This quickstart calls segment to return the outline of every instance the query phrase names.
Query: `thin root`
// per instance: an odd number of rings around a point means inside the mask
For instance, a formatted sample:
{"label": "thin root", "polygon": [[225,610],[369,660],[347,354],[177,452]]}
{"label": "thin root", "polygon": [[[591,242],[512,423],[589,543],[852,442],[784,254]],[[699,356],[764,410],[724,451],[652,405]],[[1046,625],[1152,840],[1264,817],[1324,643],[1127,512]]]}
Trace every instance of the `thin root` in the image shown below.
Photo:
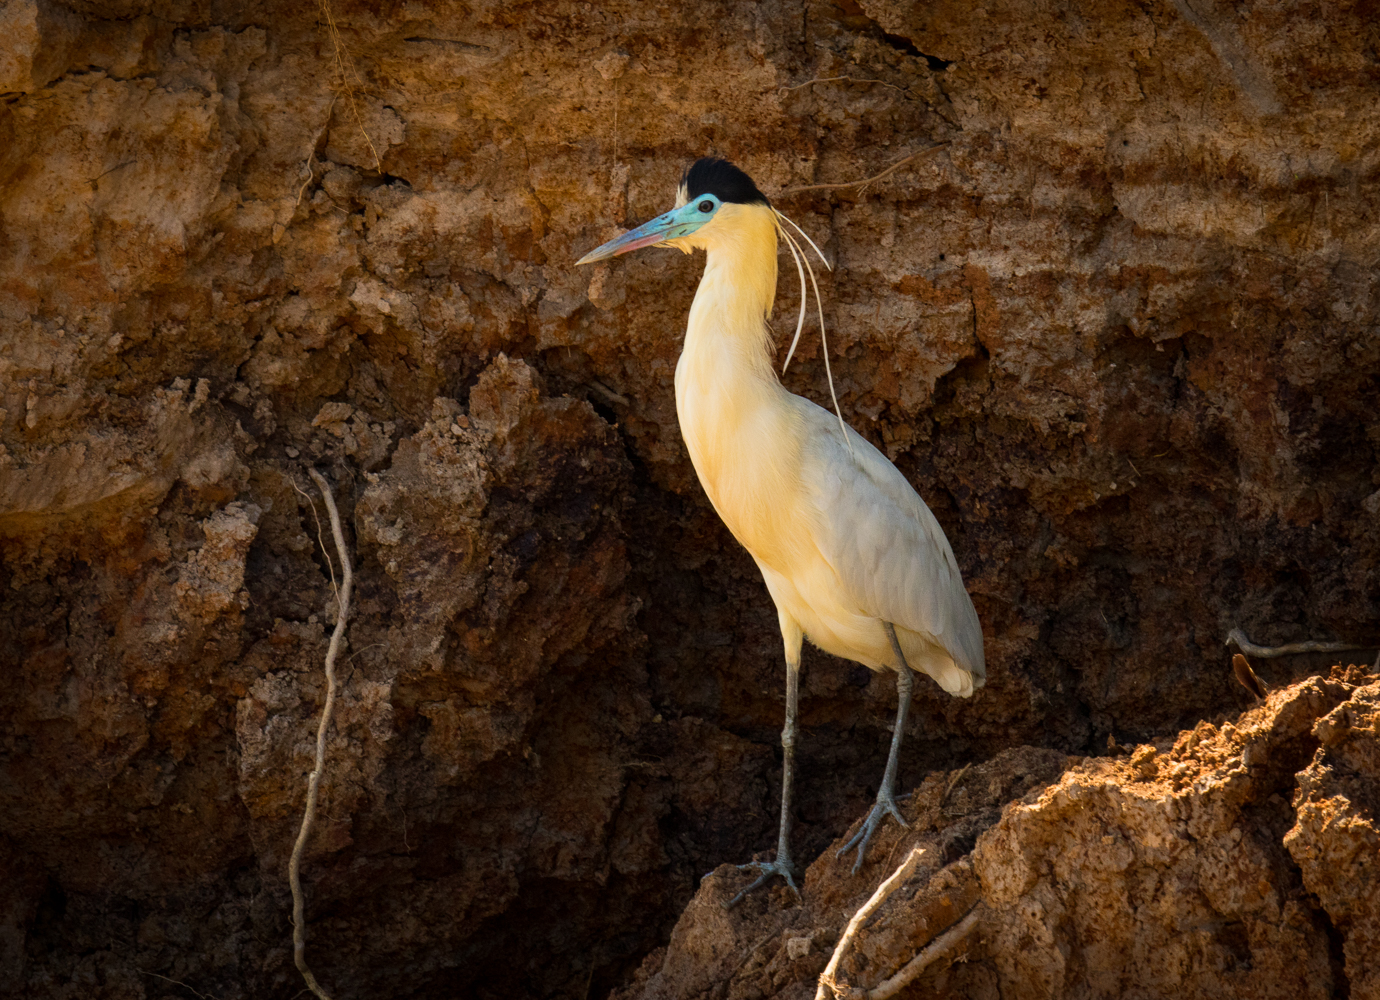
{"label": "thin root", "polygon": [[359,129],[375,160],[375,169],[382,174],[381,159],[365,128],[355,96],[355,85],[363,86],[352,58],[345,47],[333,15],[330,0],[318,0],[319,7],[326,21],[334,48],[335,60],[340,76],[342,85]]}
{"label": "thin root", "polygon": [[960,769],[949,782],[943,795],[940,800],[940,806],[942,806],[959,782],[967,772],[971,766],[971,761]]}
{"label": "thin root", "polygon": [[814,78],[797,85],[780,88],[780,93],[789,93],[819,83],[844,82],[863,84],[874,84],[884,86],[902,93],[906,93],[905,89],[894,84],[879,80],[866,78],[855,78],[848,76],[838,76],[825,78]]}
{"label": "thin root", "polygon": [[[982,908],[980,902],[957,924],[932,941],[895,974],[866,994],[867,1000],[889,1000],[917,978],[926,968],[965,938],[979,919]],[[967,961],[967,952],[954,961]]]}
{"label": "thin root", "polygon": [[324,136],[328,128],[338,94],[333,93],[328,109],[324,124],[313,142],[304,165],[305,176],[294,205],[294,209],[300,205],[305,192],[310,185],[313,178],[312,164],[316,146]]}
{"label": "thin root", "polygon": [[319,514],[311,497],[294,482],[292,484],[295,490],[306,499],[311,507],[317,528],[318,542],[325,558],[332,585],[332,590],[339,602],[339,589],[336,582],[334,567],[329,551],[324,543],[323,529]]}
{"label": "thin root", "polygon": [[871,177],[846,183],[807,185],[787,189],[781,192],[782,196],[817,190],[837,190],[855,188],[865,189],[872,184],[885,178],[913,161],[934,151],[949,145],[948,141],[932,145],[905,157],[881,172]]}
{"label": "thin root", "polygon": [[143,974],[182,987],[192,993],[201,1000],[218,1000],[215,996],[201,993],[186,983],[164,976],[160,974],[143,970],[138,970]]}
{"label": "thin root", "polygon": [[321,1000],[330,1000],[315,978],[305,959],[305,932],[304,899],[300,879],[301,860],[314,821],[320,781],[325,765],[326,740],[331,722],[336,694],[335,664],[348,621],[353,584],[353,572],[333,494],[323,476],[314,469],[308,469],[309,474],[321,492],[328,511],[338,557],[342,563],[343,581],[338,593],[336,625],[329,644],[325,661],[327,693],[317,734],[314,768],[309,777],[307,799],[302,822],[289,864],[289,879],[293,900],[293,923],[294,961],[311,992]]}
{"label": "thin root", "polygon": [[830,993],[836,998],[847,997],[852,988],[837,981],[836,974],[841,959],[864,922],[878,909],[888,896],[898,888],[910,877],[924,852],[923,848],[914,848],[889,878],[882,882],[872,896],[854,915],[836,946],[829,962],[819,977],[819,983],[814,1000],[827,1000]]}

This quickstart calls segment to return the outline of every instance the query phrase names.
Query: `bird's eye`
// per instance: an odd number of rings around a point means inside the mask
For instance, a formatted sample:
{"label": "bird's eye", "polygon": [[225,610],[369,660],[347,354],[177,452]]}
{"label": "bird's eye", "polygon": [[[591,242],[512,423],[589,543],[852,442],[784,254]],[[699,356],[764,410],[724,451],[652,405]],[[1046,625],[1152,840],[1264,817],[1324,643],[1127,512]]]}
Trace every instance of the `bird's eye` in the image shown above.
{"label": "bird's eye", "polygon": [[714,207],[713,203],[708,200],[700,202],[697,207],[699,212],[706,214],[713,212]]}

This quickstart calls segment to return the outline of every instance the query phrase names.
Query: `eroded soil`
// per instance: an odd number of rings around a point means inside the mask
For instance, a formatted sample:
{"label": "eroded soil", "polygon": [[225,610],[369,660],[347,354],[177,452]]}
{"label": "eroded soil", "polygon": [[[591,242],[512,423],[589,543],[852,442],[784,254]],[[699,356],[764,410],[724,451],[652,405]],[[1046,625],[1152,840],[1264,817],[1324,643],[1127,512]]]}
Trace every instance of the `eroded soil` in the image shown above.
{"label": "eroded soil", "polygon": [[[1375,908],[1354,887],[1374,878],[1375,726],[1359,679],[1301,680],[1330,666],[1328,657],[1297,657],[1257,666],[1276,690],[1273,763],[1231,763],[1249,728],[1222,643],[1239,626],[1257,642],[1380,641],[1380,23],[1374,4],[517,4],[12,0],[0,10],[0,991],[18,998],[295,997],[286,867],[304,798],[334,616],[308,465],[333,484],[358,575],[321,814],[305,865],[311,956],[320,977],[339,997],[573,997],[655,988],[686,994],[712,962],[670,985],[674,937],[721,882],[699,877],[774,844],[783,700],[777,620],[754,566],[722,528],[695,481],[675,424],[672,376],[699,261],[659,250],[577,270],[571,262],[613,234],[666,209],[687,161],[710,152],[734,157],[837,265],[821,280],[844,415],[888,453],[934,509],[953,545],[983,622],[989,684],[970,701],[920,685],[902,761],[931,880],[949,870],[951,910],[974,885],[989,895],[982,962],[953,965],[955,996],[1030,977],[1047,995],[1132,995],[1151,949],[1177,949],[1176,991],[1374,989]],[[895,693],[864,669],[807,652],[802,707],[797,852],[829,900],[812,942],[767,988],[753,957],[714,988],[802,989],[843,909],[871,891],[826,879],[828,849],[865,812],[884,762]],[[1180,845],[1193,817],[1156,813],[1157,802],[1205,803],[1227,861]],[[807,333],[786,385],[826,400],[819,341]],[[860,946],[859,984],[905,949],[897,943]],[[1110,745],[1157,747],[1151,784]],[[871,185],[794,190],[865,179],[942,142]],[[778,335],[799,291],[782,282]],[[1223,786],[1172,785],[1173,767]]]}

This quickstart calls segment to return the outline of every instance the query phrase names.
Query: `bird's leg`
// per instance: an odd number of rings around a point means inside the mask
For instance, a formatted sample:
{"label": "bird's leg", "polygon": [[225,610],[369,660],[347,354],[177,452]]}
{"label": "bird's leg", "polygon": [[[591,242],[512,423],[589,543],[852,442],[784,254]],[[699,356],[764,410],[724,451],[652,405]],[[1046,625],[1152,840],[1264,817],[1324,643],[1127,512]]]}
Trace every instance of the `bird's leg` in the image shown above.
{"label": "bird's leg", "polygon": [[913,676],[902,651],[891,623],[883,622],[898,663],[898,708],[888,760],[874,806],[858,831],[837,853],[838,858],[856,846],[858,853],[852,870],[855,875],[860,868],[870,839],[889,813],[905,828],[909,828],[896,804],[894,792],[898,766],[899,753],[913,690]]}
{"label": "bird's leg", "polygon": [[794,755],[797,727],[800,664],[797,652],[797,659],[787,661],[786,716],[781,738],[783,758],[782,796],[778,846],[773,862],[752,862],[738,866],[739,870],[750,870],[759,872],[759,877],[725,905],[726,909],[733,907],[748,894],[765,883],[774,875],[780,875],[799,900],[801,895],[794,879],[794,867],[790,857],[789,845],[792,826],[791,800],[793,791]]}

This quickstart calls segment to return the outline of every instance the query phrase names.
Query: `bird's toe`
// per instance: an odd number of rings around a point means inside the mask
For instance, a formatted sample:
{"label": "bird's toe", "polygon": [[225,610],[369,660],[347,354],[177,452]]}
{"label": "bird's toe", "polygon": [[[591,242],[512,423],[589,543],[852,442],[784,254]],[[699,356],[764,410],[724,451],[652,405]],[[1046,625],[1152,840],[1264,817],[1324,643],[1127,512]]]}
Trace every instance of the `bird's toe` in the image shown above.
{"label": "bird's toe", "polygon": [[857,874],[863,862],[868,845],[874,834],[888,815],[892,816],[903,828],[909,829],[909,825],[902,815],[893,796],[881,794],[854,836],[836,853],[836,858],[840,858],[856,847],[857,855],[851,874]]}
{"label": "bird's toe", "polygon": [[902,828],[909,829],[909,824],[904,818],[894,800],[889,800],[884,803],[885,811],[894,818]]}
{"label": "bird's toe", "polygon": [[755,871],[760,874],[754,881],[723,905],[724,909],[732,909],[749,894],[766,883],[774,876],[780,876],[795,895],[798,901],[803,901],[800,891],[794,879],[794,867],[788,856],[772,862],[751,862],[736,866],[741,871]]}

